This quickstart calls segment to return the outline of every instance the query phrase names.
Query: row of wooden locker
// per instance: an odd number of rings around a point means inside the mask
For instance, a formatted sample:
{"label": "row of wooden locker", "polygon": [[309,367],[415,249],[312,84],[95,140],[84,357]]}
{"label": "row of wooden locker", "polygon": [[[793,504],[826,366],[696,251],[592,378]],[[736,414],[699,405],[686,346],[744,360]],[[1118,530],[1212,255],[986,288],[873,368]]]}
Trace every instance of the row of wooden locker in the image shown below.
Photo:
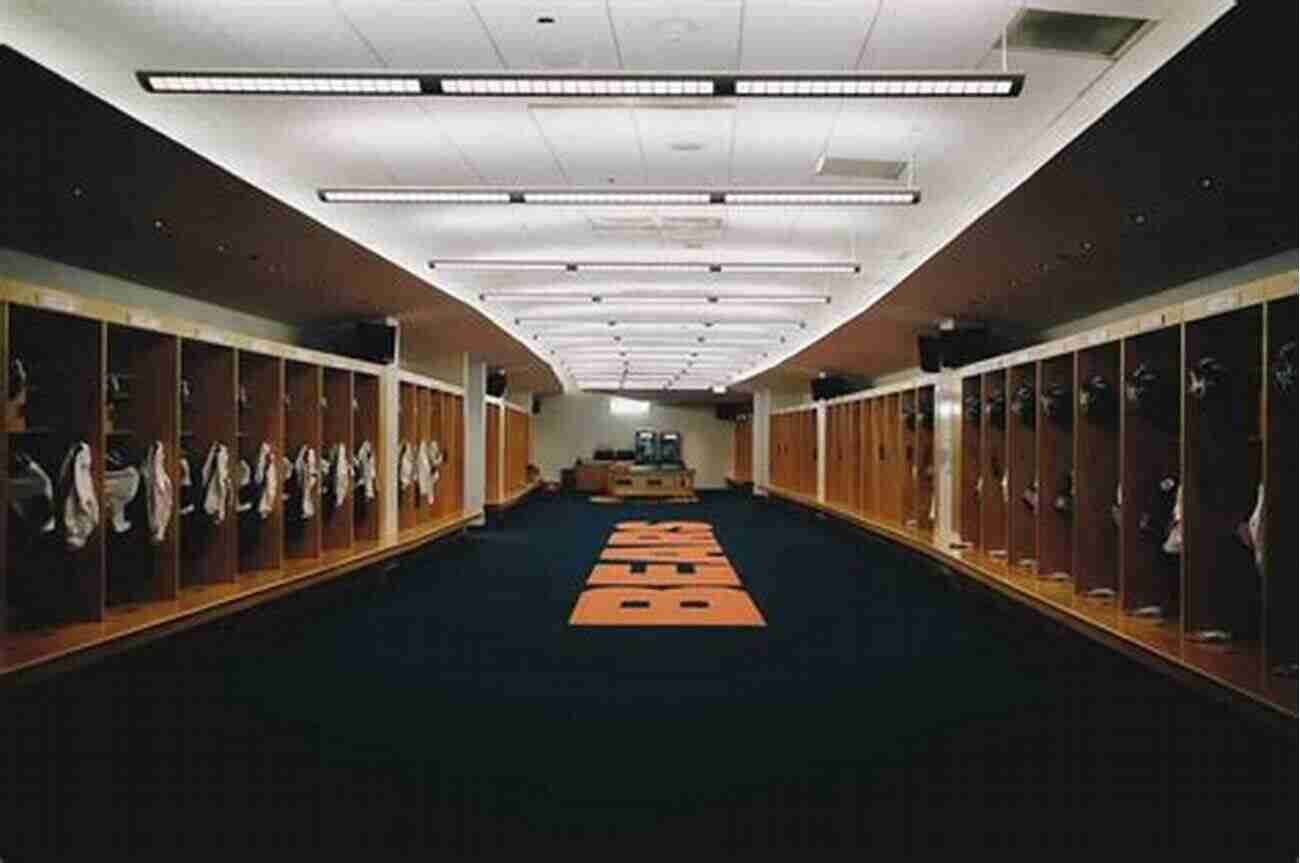
{"label": "row of wooden locker", "polygon": [[1294,674],[1297,636],[1296,553],[1297,436],[1295,379],[1296,303],[1295,295],[1091,345],[1079,350],[963,378],[957,527],[963,539],[996,564],[1040,579],[1061,582],[1094,602],[1112,603],[1126,616],[1164,626],[1194,644],[1229,645],[1237,652],[1258,655],[1279,675]]}
{"label": "row of wooden locker", "polygon": [[460,395],[412,382],[404,381],[399,383],[398,529],[405,531],[436,523],[459,514],[464,508],[464,445],[465,441],[463,399]]}
{"label": "row of wooden locker", "polygon": [[501,503],[525,488],[530,481],[529,469],[532,444],[532,415],[517,406],[496,399],[486,402],[486,415],[485,451],[487,455],[485,500],[489,504]]}
{"label": "row of wooden locker", "polygon": [[819,466],[817,408],[803,408],[771,416],[771,483],[777,487],[807,497],[818,497],[818,470],[824,471],[823,501],[848,513],[891,524],[930,532],[935,522],[934,437],[934,387],[929,385],[882,395],[829,404],[825,408],[824,465]]}
{"label": "row of wooden locker", "polygon": [[753,432],[752,417],[748,415],[743,415],[734,422],[733,429],[732,464],[731,480],[736,483],[743,484],[753,482]]}
{"label": "row of wooden locker", "polygon": [[1,456],[7,472],[0,494],[7,517],[0,520],[0,606],[4,628],[103,618],[111,607],[175,599],[182,590],[279,570],[378,542],[383,498],[364,489],[362,467],[378,464],[380,444],[380,389],[377,375],[288,359],[170,333],[15,303],[0,305],[0,339],[7,398]]}

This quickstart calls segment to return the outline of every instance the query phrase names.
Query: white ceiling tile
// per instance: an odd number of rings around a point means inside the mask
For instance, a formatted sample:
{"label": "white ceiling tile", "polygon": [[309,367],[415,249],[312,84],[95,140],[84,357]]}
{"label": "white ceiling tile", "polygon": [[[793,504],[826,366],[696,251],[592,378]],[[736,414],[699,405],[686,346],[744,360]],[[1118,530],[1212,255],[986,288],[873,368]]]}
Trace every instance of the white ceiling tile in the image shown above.
{"label": "white ceiling tile", "polygon": [[[475,6],[509,68],[533,70],[550,69],[615,69],[619,68],[618,55],[610,26],[609,15],[603,2],[520,3],[516,0],[480,0]],[[541,24],[537,20],[543,16],[554,18],[553,23]]]}
{"label": "white ceiling tile", "polygon": [[468,0],[437,0],[433,2],[413,2],[409,0],[341,0],[340,10],[377,52],[389,68],[423,71],[437,71],[453,69],[493,70],[501,67],[490,38]]}
{"label": "white ceiling tile", "polygon": [[730,183],[737,185],[794,185],[813,181],[816,162],[824,147],[831,130],[839,104],[837,100],[762,100],[737,103],[734,141]]}
{"label": "white ceiling tile", "polygon": [[744,9],[741,68],[750,71],[775,71],[805,69],[824,71],[853,69],[879,5],[879,0],[777,0],[773,2],[748,2]]}
{"label": "white ceiling tile", "polygon": [[526,104],[511,100],[475,100],[459,105],[449,105],[435,114],[446,136],[452,139],[488,184],[505,185],[528,184],[560,184],[564,179]]}
{"label": "white ceiling tile", "polygon": [[742,2],[722,2],[667,0],[610,0],[609,11],[613,20],[624,67],[630,70],[678,71],[735,69],[739,54]]}
{"label": "white ceiling tile", "polygon": [[728,181],[734,109],[722,106],[707,108],[676,109],[652,107],[639,107],[636,112],[648,174],[658,184],[670,185],[681,184],[723,185]]}
{"label": "white ceiling tile", "polygon": [[582,185],[645,184],[646,178],[635,122],[630,109],[619,107],[551,107],[545,103],[539,103],[531,108],[533,115],[559,161],[569,182]]}
{"label": "white ceiling tile", "polygon": [[885,3],[873,29],[860,68],[870,70],[933,70],[974,68],[990,53],[991,47],[1020,4],[1014,0],[907,0],[906,3]]}
{"label": "white ceiling tile", "polygon": [[82,38],[106,52],[120,56],[137,68],[202,67],[218,68],[250,65],[255,61],[238,39],[233,38],[221,24],[219,18],[182,0],[105,0],[95,3],[40,3],[40,11],[65,31]]}
{"label": "white ceiling tile", "polygon": [[381,65],[381,61],[332,4],[324,0],[214,0],[205,11],[253,58],[255,66],[306,69],[372,68]]}

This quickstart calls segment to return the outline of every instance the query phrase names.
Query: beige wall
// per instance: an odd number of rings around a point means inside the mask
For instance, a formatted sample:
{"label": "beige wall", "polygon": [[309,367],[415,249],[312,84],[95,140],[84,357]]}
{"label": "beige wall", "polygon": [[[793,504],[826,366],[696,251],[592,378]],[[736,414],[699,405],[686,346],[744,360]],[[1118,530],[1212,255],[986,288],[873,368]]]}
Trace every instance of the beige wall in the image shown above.
{"label": "beige wall", "polygon": [[701,488],[722,488],[731,463],[732,423],[717,420],[713,406],[688,407],[651,404],[648,414],[641,416],[623,416],[610,414],[609,396],[587,392],[544,397],[540,413],[534,416],[533,456],[545,479],[558,481],[561,468],[572,466],[576,458],[590,459],[597,447],[632,449],[634,432],[642,427],[682,432],[686,465],[696,470],[696,487]]}
{"label": "beige wall", "polygon": [[296,344],[300,341],[298,328],[281,322],[240,312],[215,304],[152,288],[115,277],[63,264],[53,260],[6,248],[0,247],[0,277],[23,281],[96,299],[144,309],[165,310],[169,315],[225,330],[287,344]]}

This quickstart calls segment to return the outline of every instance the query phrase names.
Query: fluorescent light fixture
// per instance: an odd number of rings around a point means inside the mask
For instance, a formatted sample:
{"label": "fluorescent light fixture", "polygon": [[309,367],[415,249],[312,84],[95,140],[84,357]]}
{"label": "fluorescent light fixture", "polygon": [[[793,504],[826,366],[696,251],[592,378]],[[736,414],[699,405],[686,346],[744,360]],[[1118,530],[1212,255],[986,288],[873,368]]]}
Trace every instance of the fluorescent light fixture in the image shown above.
{"label": "fluorescent light fixture", "polygon": [[609,294],[516,290],[486,292],[479,295],[480,300],[486,302],[553,303],[603,303],[602,310],[612,312],[649,307],[675,306],[740,305],[752,307],[768,304],[793,305],[820,305],[830,303],[831,296],[823,294],[753,295],[737,294],[728,295],[680,294]]}
{"label": "fluorescent light fixture", "polygon": [[756,191],[752,192],[726,192],[723,196],[725,204],[739,206],[853,206],[910,205],[920,203],[920,191],[915,189],[883,189],[879,190]]}
{"label": "fluorescent light fixture", "polygon": [[345,96],[408,96],[422,94],[422,85],[420,76],[366,75],[263,74],[256,73],[139,72],[137,78],[146,91],[157,93]]}
{"label": "fluorescent light fixture", "polygon": [[735,95],[745,97],[808,98],[876,98],[1017,97],[1023,89],[1024,74],[1003,72],[963,74],[925,73],[859,74],[791,76],[773,75],[746,75],[737,77],[734,83]]}
{"label": "fluorescent light fixture", "polygon": [[438,79],[442,94],[456,96],[646,97],[697,97],[714,95],[715,85],[711,78],[703,76],[649,76],[620,74],[603,76],[595,75],[562,76],[558,75],[497,75],[445,76]]}
{"label": "fluorescent light fixture", "polygon": [[429,261],[430,269],[454,271],[503,271],[528,272],[532,271],[607,272],[733,273],[816,274],[836,274],[851,275],[860,273],[860,264],[849,262],[814,263],[786,262],[750,262],[728,263],[703,262],[606,261],[455,259]]}
{"label": "fluorescent light fixture", "polygon": [[431,269],[458,271],[563,271],[572,268],[567,263],[554,261],[492,260],[459,259],[461,260],[436,260],[429,263]]}
{"label": "fluorescent light fixture", "polygon": [[228,72],[185,70],[137,72],[139,84],[151,93],[223,94],[268,94],[310,96],[349,96],[362,95],[515,98],[788,98],[1014,98],[1021,94],[1025,76],[1017,72],[924,72],[789,74],[630,73],[477,73],[447,72],[348,74],[309,72]]}
{"label": "fluorescent light fixture", "polygon": [[711,388],[711,392],[715,394],[722,394],[726,393],[727,389],[726,385],[716,385]]}
{"label": "fluorescent light fixture", "polygon": [[493,291],[480,294],[479,299],[484,302],[557,303],[569,304],[598,302],[600,298],[590,293],[576,293],[568,292],[564,293],[537,291]]}
{"label": "fluorescent light fixture", "polygon": [[328,203],[408,204],[511,204],[511,193],[503,191],[477,191],[470,189],[411,189],[391,188],[359,189],[323,189],[318,192],[321,201]]}
{"label": "fluorescent light fixture", "polygon": [[791,274],[858,274],[862,268],[857,263],[797,263],[771,262],[769,263],[726,263],[718,265],[719,271],[725,273],[768,273]]}
{"label": "fluorescent light fixture", "polygon": [[540,318],[521,318],[514,318],[514,324],[523,327],[544,328],[548,327],[631,328],[655,328],[705,330],[746,329],[761,330],[801,328],[806,326],[805,321],[784,319],[780,320],[757,319],[750,321],[694,320],[686,319],[668,320],[659,319],[627,320],[585,317],[581,318],[546,317]]}
{"label": "fluorescent light fixture", "polygon": [[714,202],[709,192],[679,191],[650,192],[645,191],[524,191],[522,195],[524,204],[560,205],[706,205]]}
{"label": "fluorescent light fixture", "polygon": [[708,263],[636,262],[580,262],[573,265],[574,269],[579,272],[654,272],[699,273],[710,272],[714,270],[714,265]]}
{"label": "fluorescent light fixture", "polygon": [[831,302],[831,296],[822,294],[753,295],[719,295],[712,298],[713,303],[728,305],[759,305],[763,304],[806,305],[823,305]]}
{"label": "fluorescent light fixture", "polygon": [[[545,205],[554,206],[861,206],[906,205],[920,203],[920,190],[901,188],[839,188],[735,189],[670,189],[664,190],[591,188],[529,189],[488,189],[469,187],[344,187],[318,189],[318,197],[325,203],[457,204]],[[719,265],[720,271],[726,272],[727,265]]]}

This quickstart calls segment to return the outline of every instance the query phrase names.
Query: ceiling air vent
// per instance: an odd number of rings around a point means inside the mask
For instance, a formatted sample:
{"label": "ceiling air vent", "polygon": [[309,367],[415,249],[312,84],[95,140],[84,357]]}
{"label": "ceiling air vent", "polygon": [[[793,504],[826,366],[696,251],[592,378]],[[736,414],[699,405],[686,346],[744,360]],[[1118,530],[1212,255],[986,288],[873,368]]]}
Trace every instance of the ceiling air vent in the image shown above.
{"label": "ceiling air vent", "polygon": [[830,176],[851,178],[861,180],[884,181],[897,181],[901,178],[907,163],[900,161],[848,158],[823,155],[818,160],[815,170],[816,176]]}
{"label": "ceiling air vent", "polygon": [[[1148,19],[1063,12],[1026,8],[1015,18],[1007,31],[1007,47],[1012,50],[1050,51],[1099,56],[1114,59],[1135,42],[1139,34],[1152,22]],[[994,49],[1002,47],[1000,38],[994,45]]]}

